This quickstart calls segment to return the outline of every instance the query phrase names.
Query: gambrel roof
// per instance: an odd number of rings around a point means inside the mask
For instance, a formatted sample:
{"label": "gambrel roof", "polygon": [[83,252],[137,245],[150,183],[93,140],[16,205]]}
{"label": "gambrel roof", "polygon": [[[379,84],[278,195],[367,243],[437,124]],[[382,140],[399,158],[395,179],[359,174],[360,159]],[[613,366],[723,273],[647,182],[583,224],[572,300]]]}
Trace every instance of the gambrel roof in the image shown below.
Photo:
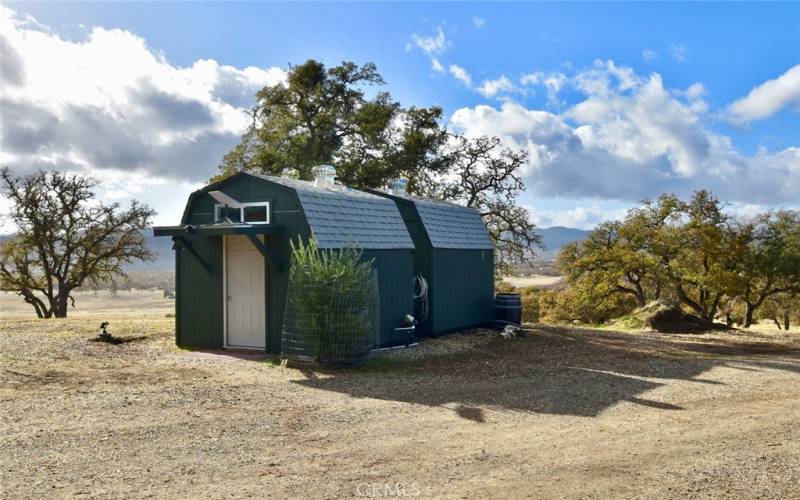
{"label": "gambrel roof", "polygon": [[400,200],[414,205],[432,245],[435,248],[462,249],[493,249],[493,242],[479,213],[475,209],[439,200],[409,195],[397,195],[372,191],[388,198]]}
{"label": "gambrel roof", "polygon": [[379,249],[414,249],[413,243],[398,209],[392,201],[366,192],[337,185],[319,186],[313,182],[253,174],[257,177],[293,189],[297,194],[308,222],[320,248],[342,248],[350,241],[360,248]]}

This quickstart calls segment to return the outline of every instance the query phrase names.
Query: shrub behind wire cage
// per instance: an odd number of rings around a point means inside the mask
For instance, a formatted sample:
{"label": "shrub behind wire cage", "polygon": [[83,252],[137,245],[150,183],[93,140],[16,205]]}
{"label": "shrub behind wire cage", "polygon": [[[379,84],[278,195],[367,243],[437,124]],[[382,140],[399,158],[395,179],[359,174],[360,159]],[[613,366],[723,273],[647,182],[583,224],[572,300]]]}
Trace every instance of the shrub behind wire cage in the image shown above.
{"label": "shrub behind wire cage", "polygon": [[363,360],[372,348],[378,344],[379,334],[379,302],[377,273],[372,270],[372,262],[360,262],[361,252],[350,245],[341,250],[320,250],[313,239],[306,245],[292,243],[293,257],[282,335],[281,353],[284,358],[316,362],[323,365],[336,367],[353,365]]}

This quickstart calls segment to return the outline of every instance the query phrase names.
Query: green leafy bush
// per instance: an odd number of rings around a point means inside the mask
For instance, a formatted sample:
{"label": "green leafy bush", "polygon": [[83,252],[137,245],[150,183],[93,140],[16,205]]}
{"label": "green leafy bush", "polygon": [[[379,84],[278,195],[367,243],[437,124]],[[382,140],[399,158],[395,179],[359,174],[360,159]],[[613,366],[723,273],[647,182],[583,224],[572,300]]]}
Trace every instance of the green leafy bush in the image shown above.
{"label": "green leafy bush", "polygon": [[[350,245],[340,250],[323,250],[318,248],[316,240],[312,238],[306,245],[300,239],[296,244],[292,242],[292,266],[290,272],[290,286],[284,330],[284,344],[289,339],[297,349],[304,349],[303,354],[326,366],[339,366],[352,364],[362,360],[371,347],[373,334],[378,323],[377,314],[377,286],[372,274],[372,261],[361,262],[361,251]],[[284,345],[284,353],[290,350]]]}
{"label": "green leafy bush", "polygon": [[[568,288],[559,290],[540,290],[532,291],[526,290],[523,296],[523,316],[533,316],[533,310],[538,314],[538,321],[556,323],[568,323],[575,322],[591,324],[603,323],[613,318],[622,316],[635,309],[636,305],[632,298],[622,295],[613,295],[600,302],[593,302],[577,288]],[[525,310],[530,309],[530,313]],[[531,319],[526,321],[536,321]]]}
{"label": "green leafy bush", "polygon": [[540,321],[540,299],[544,290],[532,286],[526,288],[521,291],[522,315],[522,321],[525,323],[536,323]]}

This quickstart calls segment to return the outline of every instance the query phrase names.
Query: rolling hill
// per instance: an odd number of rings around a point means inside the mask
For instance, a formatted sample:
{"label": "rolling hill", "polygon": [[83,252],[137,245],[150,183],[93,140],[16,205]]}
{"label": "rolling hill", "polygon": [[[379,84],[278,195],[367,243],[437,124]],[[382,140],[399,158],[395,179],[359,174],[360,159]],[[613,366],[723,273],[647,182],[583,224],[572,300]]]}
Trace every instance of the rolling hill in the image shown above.
{"label": "rolling hill", "polygon": [[[568,243],[582,240],[588,235],[589,231],[573,228],[555,226],[553,227],[536,229],[541,236],[546,249],[536,253],[539,260],[553,260],[561,247]],[[128,271],[171,271],[174,267],[174,254],[172,248],[172,241],[168,238],[155,238],[149,230],[144,236],[148,246],[155,255],[155,260],[151,262],[137,262],[128,267]],[[7,239],[11,235],[0,235],[0,241]]]}
{"label": "rolling hill", "polygon": [[540,228],[536,230],[542,237],[542,241],[546,249],[536,253],[539,260],[554,260],[561,247],[569,243],[584,240],[591,231],[581,229],[558,226],[545,228]]}

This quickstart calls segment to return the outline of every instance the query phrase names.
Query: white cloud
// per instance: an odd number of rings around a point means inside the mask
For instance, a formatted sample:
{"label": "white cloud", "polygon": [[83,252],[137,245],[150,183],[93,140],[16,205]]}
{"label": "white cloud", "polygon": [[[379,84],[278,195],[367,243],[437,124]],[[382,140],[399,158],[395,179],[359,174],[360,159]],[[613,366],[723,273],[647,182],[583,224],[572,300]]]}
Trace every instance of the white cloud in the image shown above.
{"label": "white cloud", "polygon": [[406,49],[410,50],[415,47],[421,49],[427,56],[433,56],[441,54],[448,48],[449,44],[443,30],[440,26],[437,26],[435,34],[431,35],[420,35],[415,33],[411,35],[411,41],[407,44]]}
{"label": "white cloud", "polygon": [[547,227],[558,226],[583,229],[591,229],[601,222],[613,220],[619,220],[625,217],[627,210],[623,209],[609,209],[603,208],[599,203],[594,202],[586,205],[581,205],[565,210],[539,210],[529,207],[534,223],[539,227]]}
{"label": "white cloud", "polygon": [[438,59],[434,58],[431,59],[432,70],[436,72],[443,73],[445,70],[444,66],[441,63]]}
{"label": "white cloud", "polygon": [[692,99],[696,99],[700,98],[706,94],[705,86],[701,83],[697,82],[689,86],[684,93],[688,98]]}
{"label": "white cloud", "polygon": [[769,117],[786,107],[792,106],[800,112],[800,63],[777,78],[765,82],[752,89],[748,95],[732,103],[727,109],[727,114],[732,123],[743,124]]}
{"label": "white cloud", "polygon": [[0,196],[0,235],[5,234],[13,233],[17,227],[11,220],[8,214],[11,214],[13,204],[10,199],[4,196]]}
{"label": "white cloud", "polygon": [[479,29],[485,26],[486,22],[485,19],[482,18],[478,16],[473,16],[472,18],[472,22],[475,27]]}
{"label": "white cloud", "polygon": [[684,45],[678,44],[672,44],[670,47],[670,55],[674,60],[679,62],[683,62],[687,60],[689,55],[688,49]]}
{"label": "white cloud", "polygon": [[796,193],[800,191],[800,148],[790,148],[776,152],[762,151],[747,157],[733,145],[731,139],[710,129],[702,84],[695,84],[685,90],[671,91],[665,88],[660,75],[639,76],[631,69],[606,60],[569,78],[569,84],[584,94],[584,98],[562,113],[530,109],[509,100],[498,107],[483,105],[458,109],[452,114],[451,123],[469,136],[498,135],[509,147],[525,149],[530,155],[526,173],[527,184],[533,195],[612,199],[634,201],[668,191],[685,195],[696,189],[709,188],[724,199],[735,202],[773,204],[798,204]]}
{"label": "white cloud", "polygon": [[499,78],[491,80],[492,79],[484,80],[477,90],[479,93],[485,97],[493,97],[500,93],[510,93],[516,91],[512,81],[506,75],[501,75]]}
{"label": "white cloud", "polygon": [[[213,174],[224,153],[236,143],[248,120],[244,112],[255,100],[255,92],[263,86],[284,81],[286,73],[278,68],[237,68],[220,64],[213,60],[199,60],[187,67],[173,66],[162,53],[150,49],[145,40],[128,31],[95,27],[89,29],[84,40],[66,40],[25,15],[0,6],[0,49],[2,53],[2,117],[0,137],[5,162],[21,173],[40,168],[69,170],[89,173],[110,184],[122,177],[130,195],[136,184],[156,185],[168,179],[196,182],[204,180]],[[120,193],[120,189],[110,188],[109,192]]]}
{"label": "white cloud", "polygon": [[451,75],[462,83],[469,88],[472,86],[472,80],[471,76],[464,68],[459,66],[455,64],[449,65],[449,71]]}
{"label": "white cloud", "polygon": [[524,75],[520,79],[520,83],[524,86],[543,85],[547,91],[548,103],[552,106],[557,107],[562,104],[558,97],[559,93],[568,82],[567,76],[560,72],[552,72],[548,73],[540,72],[536,72]]}
{"label": "white cloud", "polygon": [[646,49],[642,51],[642,56],[645,61],[652,61],[658,58],[658,53],[654,51],[649,49]]}

